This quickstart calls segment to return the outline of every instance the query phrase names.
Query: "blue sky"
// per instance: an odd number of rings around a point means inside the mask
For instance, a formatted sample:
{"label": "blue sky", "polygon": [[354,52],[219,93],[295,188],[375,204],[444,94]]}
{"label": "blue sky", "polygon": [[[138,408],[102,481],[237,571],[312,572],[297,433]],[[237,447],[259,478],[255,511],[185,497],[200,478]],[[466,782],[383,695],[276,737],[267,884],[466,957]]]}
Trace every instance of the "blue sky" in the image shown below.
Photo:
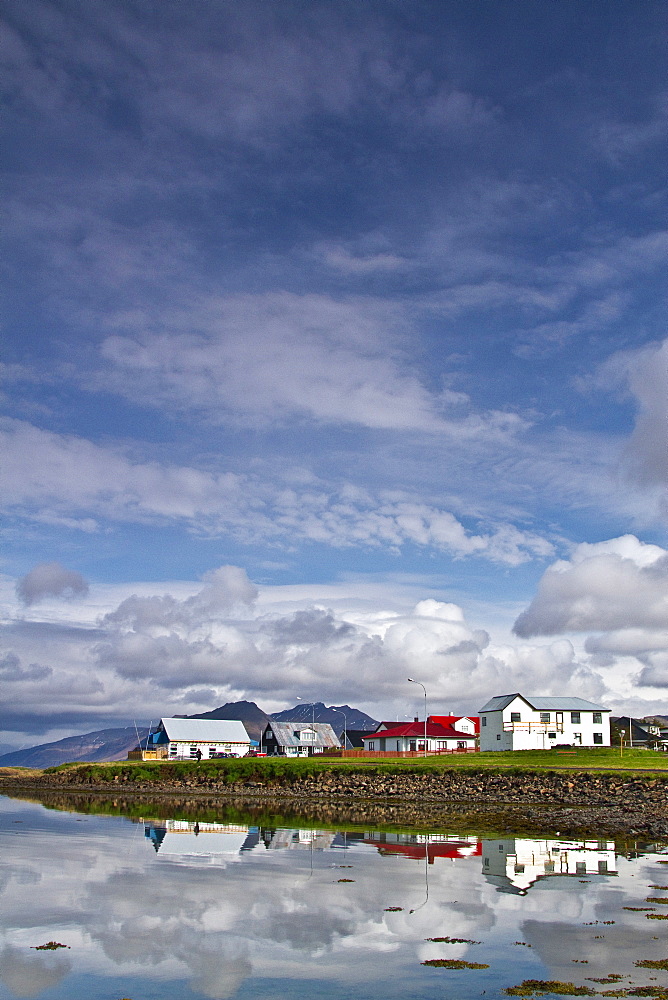
{"label": "blue sky", "polygon": [[406,675],[424,679],[434,708],[473,711],[491,695],[511,691],[582,694],[628,712],[668,711],[668,557],[666,553],[666,192],[666,8],[662,3],[452,2],[173,2],[9,0],[5,7],[3,467],[2,657],[8,744],[156,715],[203,710],[244,696],[276,710],[303,698],[355,704],[380,717],[416,709]]}

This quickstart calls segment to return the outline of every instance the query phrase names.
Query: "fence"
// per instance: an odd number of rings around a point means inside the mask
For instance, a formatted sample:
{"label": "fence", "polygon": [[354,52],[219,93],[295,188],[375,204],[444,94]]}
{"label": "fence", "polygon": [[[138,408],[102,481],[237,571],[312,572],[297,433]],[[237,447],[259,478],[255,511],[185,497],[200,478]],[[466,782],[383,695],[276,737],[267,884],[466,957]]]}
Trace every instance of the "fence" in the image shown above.
{"label": "fence", "polygon": [[[417,751],[373,751],[358,749],[349,749],[343,750],[334,748],[324,750],[322,755],[331,757],[360,758],[376,759],[381,758],[424,758],[425,754],[423,750]],[[467,754],[480,752],[478,747],[471,748],[428,750],[426,756],[432,757],[456,754]]]}

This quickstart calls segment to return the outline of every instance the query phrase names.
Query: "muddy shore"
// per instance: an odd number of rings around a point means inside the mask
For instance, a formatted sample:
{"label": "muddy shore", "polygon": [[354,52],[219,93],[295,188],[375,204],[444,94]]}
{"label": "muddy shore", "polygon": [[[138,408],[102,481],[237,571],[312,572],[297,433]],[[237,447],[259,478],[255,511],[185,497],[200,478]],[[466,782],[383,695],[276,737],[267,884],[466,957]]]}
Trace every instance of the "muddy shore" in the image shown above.
{"label": "muddy shore", "polygon": [[480,771],[382,775],[354,772],[323,772],[266,783],[240,780],[232,783],[207,775],[190,774],[186,780],[132,780],[131,775],[117,775],[108,782],[86,780],[85,771],[74,769],[49,774],[0,776],[0,793],[34,798],[64,808],[77,808],[76,800],[94,805],[95,800],[119,804],[140,799],[156,803],[163,811],[172,807],[193,812],[230,807],[312,816],[323,822],[417,826],[424,828],[481,827],[501,832],[554,832],[563,835],[622,837],[638,837],[668,843],[668,777],[589,772],[497,773]]}

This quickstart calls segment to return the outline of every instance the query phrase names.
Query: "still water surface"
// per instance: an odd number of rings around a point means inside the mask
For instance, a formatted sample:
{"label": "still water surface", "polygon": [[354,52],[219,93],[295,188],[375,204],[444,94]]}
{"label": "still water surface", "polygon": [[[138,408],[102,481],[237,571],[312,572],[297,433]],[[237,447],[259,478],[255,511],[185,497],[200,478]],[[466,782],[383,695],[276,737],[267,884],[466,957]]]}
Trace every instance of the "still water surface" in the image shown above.
{"label": "still water surface", "polygon": [[[619,849],[610,841],[479,837],[470,834],[316,828],[305,818],[299,827],[261,826],[227,821],[224,809],[214,821],[107,816],[50,810],[36,803],[0,797],[0,998],[39,997],[45,1000],[175,1000],[195,998],[299,1000],[306,998],[431,1000],[505,997],[503,989],[527,979],[553,979],[585,984],[600,992],[613,987],[593,981],[613,973],[623,977],[621,984],[668,986],[668,971],[636,968],[635,961],[668,959],[667,921],[647,918],[668,913],[668,849],[657,845],[631,844]],[[421,964],[436,959],[458,959],[489,968],[453,970]],[[34,949],[50,940],[69,946],[52,952]],[[430,941],[435,937],[464,939],[457,942]]]}

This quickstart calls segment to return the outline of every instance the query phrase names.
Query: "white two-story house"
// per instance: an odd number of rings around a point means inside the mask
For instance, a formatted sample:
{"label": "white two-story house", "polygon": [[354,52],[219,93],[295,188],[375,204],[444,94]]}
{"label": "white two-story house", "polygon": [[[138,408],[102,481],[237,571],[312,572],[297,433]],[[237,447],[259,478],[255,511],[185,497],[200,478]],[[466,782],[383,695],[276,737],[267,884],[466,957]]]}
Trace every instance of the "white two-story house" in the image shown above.
{"label": "white two-story house", "polygon": [[610,746],[610,710],[578,697],[530,697],[514,693],[507,695],[494,697],[479,710],[480,720],[480,750],[485,751],[550,749],[559,745],[584,746]]}

